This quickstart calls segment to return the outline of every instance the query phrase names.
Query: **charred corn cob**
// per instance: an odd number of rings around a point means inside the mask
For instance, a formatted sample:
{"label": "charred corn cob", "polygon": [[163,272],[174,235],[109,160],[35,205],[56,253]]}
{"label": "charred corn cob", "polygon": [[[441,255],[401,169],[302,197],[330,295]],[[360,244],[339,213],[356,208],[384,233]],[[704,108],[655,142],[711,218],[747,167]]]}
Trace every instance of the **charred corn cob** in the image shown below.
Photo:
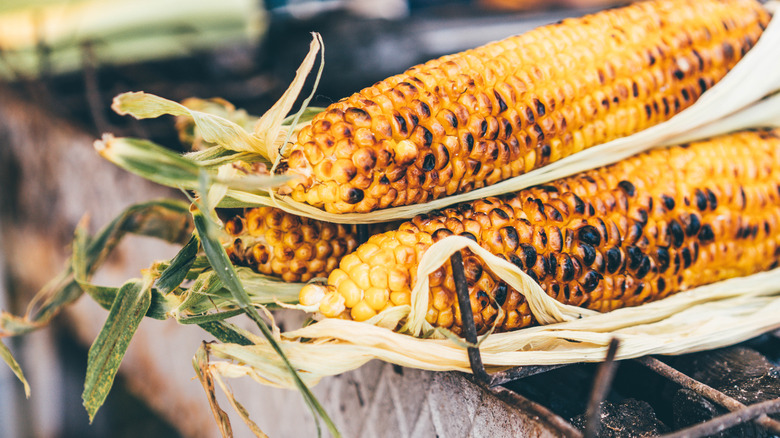
{"label": "charred corn cob", "polygon": [[[224,229],[229,239],[226,246],[226,251],[234,264],[251,268],[256,272],[281,278],[286,282],[306,281],[318,277],[325,277],[336,267],[343,256],[354,251],[358,245],[356,225],[333,224],[299,217],[271,207],[257,207],[227,214],[223,210],[222,215],[226,216]],[[387,230],[388,225],[372,225],[367,227],[367,234]]]}
{"label": "charred corn cob", "polygon": [[[547,294],[564,303],[604,311],[660,299],[675,292],[733,277],[742,276],[777,267],[780,253],[780,130],[742,132],[689,145],[648,152],[618,163],[505,196],[480,200],[419,217],[402,224],[399,229],[374,236],[341,261],[340,266],[329,275],[327,287],[310,285],[301,290],[300,301],[308,305],[320,300],[319,311],[326,316],[364,320],[391,306],[409,304],[417,264],[425,250],[441,238],[455,234],[473,239],[486,249],[519,267],[540,284]],[[498,330],[507,331],[535,323],[524,296],[498,279],[480,259],[464,249],[465,272],[477,328],[483,332],[495,324]],[[450,264],[431,274],[427,322],[459,332],[461,320]]]}
{"label": "charred corn cob", "polygon": [[419,203],[491,184],[535,169],[583,149],[640,131],[668,119],[694,103],[701,94],[723,77],[758,40],[770,16],[753,0],[652,0],[575,19],[570,19],[476,49],[430,61],[378,83],[328,107],[301,131],[280,169],[299,177],[282,191],[297,200],[335,213],[371,211],[382,208]]}

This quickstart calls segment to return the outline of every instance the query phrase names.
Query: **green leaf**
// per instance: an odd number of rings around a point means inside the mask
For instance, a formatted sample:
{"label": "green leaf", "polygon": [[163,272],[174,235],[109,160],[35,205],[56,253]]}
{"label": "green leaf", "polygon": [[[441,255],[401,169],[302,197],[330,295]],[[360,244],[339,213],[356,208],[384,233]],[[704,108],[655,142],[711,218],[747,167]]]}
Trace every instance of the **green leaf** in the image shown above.
{"label": "green leaf", "polygon": [[199,246],[199,242],[196,235],[193,234],[189,241],[171,261],[169,266],[164,270],[162,274],[156,282],[155,287],[160,293],[165,294],[169,293],[179,286],[186,277],[196,258]]}
{"label": "green leaf", "polygon": [[11,352],[5,344],[0,341],[0,356],[10,368],[23,385],[24,387],[25,396],[28,398],[30,397],[30,387],[24,376],[20,366],[19,365],[12,355]]}
{"label": "green leaf", "polygon": [[131,339],[151,304],[151,294],[152,278],[141,280],[130,281],[121,287],[109,312],[107,320],[89,351],[84,391],[82,395],[83,401],[91,422],[100,407],[104,402],[110,390],[119,367]]}
{"label": "green leaf", "polygon": [[252,341],[234,329],[231,324],[220,321],[212,321],[200,323],[198,325],[212,335],[218,340],[223,343],[232,343],[246,346],[253,344]]}
{"label": "green leaf", "polygon": [[[319,416],[325,423],[332,435],[340,436],[339,432],[319,402],[302,380],[275,338],[267,324],[262,318],[250,299],[235,271],[224,248],[215,235],[214,226],[202,212],[208,210],[193,204],[191,210],[196,230],[200,238],[202,246],[211,265],[223,284],[231,293],[238,306],[245,311],[250,318],[254,321],[274,350],[280,357],[290,372],[305,401],[314,414]],[[200,177],[200,187],[204,194],[208,185],[207,175],[204,171]],[[316,423],[319,436],[320,428],[318,420]]]}

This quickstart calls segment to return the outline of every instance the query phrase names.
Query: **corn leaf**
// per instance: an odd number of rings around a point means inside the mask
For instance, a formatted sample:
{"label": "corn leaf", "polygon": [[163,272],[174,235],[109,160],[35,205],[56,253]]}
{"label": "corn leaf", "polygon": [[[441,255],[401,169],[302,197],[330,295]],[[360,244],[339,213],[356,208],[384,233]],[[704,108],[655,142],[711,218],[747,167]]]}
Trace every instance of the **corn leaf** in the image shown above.
{"label": "corn leaf", "polygon": [[[275,340],[269,327],[256,310],[237,275],[225,251],[214,234],[213,225],[202,212],[203,207],[199,208],[194,204],[191,208],[194,221],[201,243],[211,265],[223,284],[231,293],[237,305],[254,321],[274,350],[279,356],[290,373],[298,389],[302,394],[305,401],[315,415],[323,420],[333,436],[341,436],[334,424],[310,390],[299,377],[295,368],[291,365],[284,352]],[[203,192],[208,183],[206,174],[202,172],[200,184]],[[319,435],[319,422],[316,422]]]}
{"label": "corn leaf", "polygon": [[11,352],[5,344],[0,340],[0,356],[9,367],[15,375],[20,381],[23,384],[25,395],[28,399],[31,393],[29,384],[24,376],[21,368],[18,363],[14,358]]}
{"label": "corn leaf", "polygon": [[98,336],[89,351],[84,391],[82,395],[83,401],[91,422],[108,395],[121,362],[131,339],[151,304],[151,297],[152,279],[148,277],[142,280],[129,281],[121,287],[112,306],[107,319]]}
{"label": "corn leaf", "polygon": [[199,247],[199,242],[196,235],[193,234],[189,241],[171,261],[169,266],[167,266],[155,283],[155,289],[164,295],[179,287],[186,277],[195,261]]}
{"label": "corn leaf", "polygon": [[142,92],[128,92],[115,97],[111,108],[120,115],[131,115],[137,119],[154,118],[164,115],[187,116],[192,117],[197,126],[202,137],[207,142],[217,144],[231,150],[256,153],[265,155],[265,146],[262,140],[234,122],[213,114],[193,110],[173,101],[155,95]]}
{"label": "corn leaf", "polygon": [[199,380],[207,394],[210,406],[221,433],[224,438],[232,437],[233,433],[229,418],[226,412],[220,408],[216,396],[216,392],[214,386],[212,374],[209,367],[208,353],[205,342],[198,350],[193,358],[193,367]]}

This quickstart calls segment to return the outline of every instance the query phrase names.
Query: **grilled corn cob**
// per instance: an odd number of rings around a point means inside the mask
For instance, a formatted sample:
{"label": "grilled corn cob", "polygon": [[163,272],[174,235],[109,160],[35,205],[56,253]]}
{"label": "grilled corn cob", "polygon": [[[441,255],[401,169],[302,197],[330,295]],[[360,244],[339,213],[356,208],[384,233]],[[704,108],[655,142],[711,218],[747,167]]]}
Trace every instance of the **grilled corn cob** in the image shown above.
{"label": "grilled corn cob", "polygon": [[[226,251],[234,264],[251,268],[256,272],[281,278],[288,282],[307,281],[313,278],[326,276],[336,267],[343,256],[354,251],[358,245],[356,225],[333,224],[299,217],[271,207],[259,207],[238,211],[233,211],[231,215],[222,210],[222,215],[226,216],[224,229],[229,239],[226,245]],[[389,225],[370,225],[366,233],[375,233],[387,230]]]}
{"label": "grilled corn cob", "polygon": [[[521,268],[538,283],[547,294],[564,303],[603,311],[650,302],[689,288],[777,267],[780,253],[780,130],[742,132],[692,144],[647,152],[619,163],[504,196],[480,200],[419,217],[402,224],[399,229],[374,236],[341,261],[340,267],[330,274],[327,287],[310,285],[302,289],[299,300],[307,306],[320,301],[319,311],[326,316],[364,320],[391,306],[409,304],[418,261],[433,242],[452,234],[470,237],[486,249]],[[503,283],[471,251],[463,250],[465,272],[477,329],[483,332],[495,324],[498,331],[508,331],[536,323],[522,294]],[[427,322],[459,332],[461,321],[451,268],[448,264],[431,274]]]}
{"label": "grilled corn cob", "polygon": [[331,105],[301,131],[280,168],[299,177],[282,191],[297,200],[335,213],[366,212],[382,208],[414,204],[474,189],[516,176],[597,144],[631,134],[668,119],[694,103],[701,94],[723,77],[755,43],[770,19],[759,3],[751,0],[652,0],[547,26],[476,49],[436,59],[378,83]]}

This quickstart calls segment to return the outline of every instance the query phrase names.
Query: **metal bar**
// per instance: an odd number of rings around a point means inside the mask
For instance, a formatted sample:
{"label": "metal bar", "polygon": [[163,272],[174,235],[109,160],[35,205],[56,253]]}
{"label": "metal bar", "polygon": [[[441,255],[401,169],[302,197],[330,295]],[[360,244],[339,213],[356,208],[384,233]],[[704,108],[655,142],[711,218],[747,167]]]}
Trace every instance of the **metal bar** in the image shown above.
{"label": "metal bar", "polygon": [[490,381],[488,385],[490,387],[501,385],[516,380],[547,372],[556,369],[568,366],[571,364],[561,364],[557,365],[542,365],[520,366],[497,372],[490,374]]}
{"label": "metal bar", "polygon": [[568,438],[583,438],[582,432],[564,419],[545,407],[514,392],[503,387],[491,388],[491,392],[498,398],[509,405],[523,411],[534,415],[558,431],[561,436]]}
{"label": "metal bar", "polygon": [[780,398],[777,398],[748,406],[712,419],[703,423],[666,435],[662,435],[662,438],[684,438],[705,437],[725,430],[729,428],[746,422],[754,419],[758,422],[757,418],[769,414],[780,412]]}
{"label": "metal bar", "polygon": [[[745,409],[746,405],[711,387],[688,376],[655,358],[647,356],[635,359],[637,362],[683,387],[689,389],[706,398],[722,406],[730,411],[740,411]],[[777,435],[780,435],[780,422],[763,415],[756,419],[756,423]]]}
{"label": "metal bar", "polygon": [[[464,337],[469,344],[477,344],[477,333],[473,317],[472,309],[464,269],[462,256],[460,252],[456,251],[450,258],[461,316],[463,333]],[[467,351],[473,375],[481,382],[485,383],[490,381],[490,377],[485,370],[481,358],[480,352],[478,347],[468,347]]]}
{"label": "metal bar", "polygon": [[360,245],[366,242],[370,236],[369,235],[368,225],[366,224],[357,224],[356,226],[356,230],[358,245]]}
{"label": "metal bar", "polygon": [[617,338],[612,338],[609,344],[605,360],[599,367],[596,374],[586,412],[586,420],[584,433],[584,437],[589,438],[593,438],[597,436],[600,428],[601,405],[605,398],[611,386],[614,376],[616,368],[616,363],[614,359],[619,346],[619,342]]}

